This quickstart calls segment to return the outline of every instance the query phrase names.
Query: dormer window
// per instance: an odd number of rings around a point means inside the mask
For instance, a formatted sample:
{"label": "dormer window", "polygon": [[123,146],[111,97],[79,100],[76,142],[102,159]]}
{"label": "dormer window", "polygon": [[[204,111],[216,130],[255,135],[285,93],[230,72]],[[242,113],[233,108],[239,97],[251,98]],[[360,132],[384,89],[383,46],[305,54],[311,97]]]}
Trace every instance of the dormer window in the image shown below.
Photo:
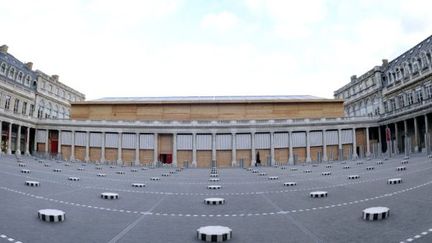
{"label": "dormer window", "polygon": [[2,63],[0,67],[0,73],[2,74],[6,74],[6,70],[7,66],[5,63]]}
{"label": "dormer window", "polygon": [[23,73],[21,72],[19,72],[17,77],[17,81],[21,83],[22,83],[23,79]]}
{"label": "dormer window", "polygon": [[25,79],[25,84],[26,86],[30,86],[30,76],[27,75]]}
{"label": "dormer window", "polygon": [[8,77],[12,79],[14,79],[15,75],[15,68],[11,67],[9,71],[9,73]]}

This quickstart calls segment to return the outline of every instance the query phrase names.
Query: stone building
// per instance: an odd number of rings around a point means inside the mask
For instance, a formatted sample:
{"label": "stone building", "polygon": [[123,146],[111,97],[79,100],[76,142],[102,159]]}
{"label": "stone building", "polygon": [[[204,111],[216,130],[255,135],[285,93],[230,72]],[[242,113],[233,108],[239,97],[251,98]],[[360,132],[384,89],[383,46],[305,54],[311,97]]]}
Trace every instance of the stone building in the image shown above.
{"label": "stone building", "polygon": [[0,53],[0,70],[1,90],[0,111],[2,152],[6,153],[27,154],[31,152],[41,156],[56,156],[60,159],[128,165],[158,164],[163,163],[178,166],[206,167],[213,166],[225,167],[303,163],[311,163],[362,158],[391,156],[402,153],[429,152],[430,143],[431,83],[431,46],[429,37],[392,61],[383,60],[381,65],[372,68],[360,77],[352,76],[349,83],[334,92],[335,99],[324,99],[311,96],[257,96],[110,98],[88,101],[84,101],[84,95],[60,83],[56,75],[49,76],[40,71],[32,71],[31,63],[24,64],[7,53],[7,47],[3,46]]}

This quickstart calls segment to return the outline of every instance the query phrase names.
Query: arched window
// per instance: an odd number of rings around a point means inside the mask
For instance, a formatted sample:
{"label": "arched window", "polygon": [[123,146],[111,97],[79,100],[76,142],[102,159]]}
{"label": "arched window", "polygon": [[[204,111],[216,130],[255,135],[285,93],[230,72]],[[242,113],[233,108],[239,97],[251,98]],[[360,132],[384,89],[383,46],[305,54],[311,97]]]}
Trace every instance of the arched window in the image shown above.
{"label": "arched window", "polygon": [[6,74],[7,65],[4,63],[2,63],[0,67],[0,73],[2,74]]}
{"label": "arched window", "polygon": [[19,72],[17,77],[17,81],[21,83],[22,83],[23,79],[23,73],[21,72]]}
{"label": "arched window", "polygon": [[8,77],[12,79],[16,78],[15,77],[15,69],[16,68],[12,67],[9,69],[9,73]]}
{"label": "arched window", "polygon": [[28,74],[25,79],[25,84],[26,86],[30,86],[30,77]]}

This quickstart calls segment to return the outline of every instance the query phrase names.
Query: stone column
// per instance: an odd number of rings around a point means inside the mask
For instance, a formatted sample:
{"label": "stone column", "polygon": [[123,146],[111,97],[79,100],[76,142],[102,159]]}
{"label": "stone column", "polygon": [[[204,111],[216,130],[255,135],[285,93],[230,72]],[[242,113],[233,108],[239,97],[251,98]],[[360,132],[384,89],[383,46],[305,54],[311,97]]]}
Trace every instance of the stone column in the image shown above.
{"label": "stone column", "polygon": [[292,144],[293,146],[292,137],[292,131],[289,131],[289,155],[288,164],[290,165],[294,165],[293,151],[293,147]]}
{"label": "stone column", "polygon": [[378,151],[376,152],[380,153],[377,155],[381,155],[382,153],[382,139],[381,132],[381,128],[382,127],[378,126],[378,141],[379,139],[378,146]]}
{"label": "stone column", "polygon": [[153,155],[153,165],[156,166],[158,161],[158,133],[154,133],[154,141],[153,148],[154,146]]}
{"label": "stone column", "polygon": [[101,151],[100,159],[100,163],[105,163],[105,145],[106,141],[105,143],[106,139],[105,136],[106,136],[105,132],[102,132]]}
{"label": "stone column", "polygon": [[192,167],[197,167],[197,143],[196,136],[197,136],[196,132],[193,132],[192,135]]}
{"label": "stone column", "polygon": [[415,152],[419,152],[419,139],[417,119],[418,118],[414,117],[414,139],[415,143],[414,146],[414,150]]}
{"label": "stone column", "polygon": [[395,124],[395,135],[394,148],[394,152],[395,154],[399,154],[398,143],[398,126],[396,121]]}
{"label": "stone column", "polygon": [[427,114],[424,115],[425,121],[425,132],[424,136],[425,142],[426,154],[429,155],[430,151],[430,146],[429,142],[430,144],[429,137],[429,130],[428,119]]}
{"label": "stone column", "polygon": [[275,154],[274,137],[274,133],[272,130],[270,133],[270,151],[271,161],[271,165],[274,166],[275,164]]}
{"label": "stone column", "polygon": [[232,145],[231,143],[232,147],[232,167],[237,166],[236,153],[236,133],[234,132],[232,132]]}
{"label": "stone column", "polygon": [[0,155],[3,154],[2,148],[3,150],[2,145],[2,133],[3,135],[2,128],[2,121],[0,121]]}
{"label": "stone column", "polygon": [[70,159],[71,161],[75,160],[75,131],[71,131],[71,137],[72,135],[71,144],[71,152]]}
{"label": "stone column", "polygon": [[89,152],[90,148],[90,132],[88,131],[86,131],[86,140],[85,155],[85,162],[89,162],[90,160],[90,155],[89,157],[90,151]]}
{"label": "stone column", "polygon": [[[387,141],[387,129],[389,129],[388,124],[385,126],[386,136],[387,151],[388,157],[391,157],[392,152],[391,149],[391,142],[392,141]],[[391,138],[389,139],[391,140]]]}
{"label": "stone column", "polygon": [[177,167],[177,133],[173,133],[173,150],[172,161],[172,165]]}
{"label": "stone column", "polygon": [[323,151],[323,156],[322,160],[325,162],[329,161],[328,160],[327,151],[326,133],[326,130],[322,130],[322,135]]}
{"label": "stone column", "polygon": [[58,130],[58,141],[57,150],[58,152],[56,153],[61,154],[61,130]]}
{"label": "stone column", "polygon": [[21,155],[21,125],[18,125],[17,134],[16,149],[16,150],[15,154],[17,155]]}
{"label": "stone column", "polygon": [[119,132],[118,135],[118,152],[117,165],[122,165],[123,161],[122,163],[122,132]]}
{"label": "stone column", "polygon": [[310,132],[308,129],[306,132],[306,163],[311,163],[311,158],[310,143]]}
{"label": "stone column", "polygon": [[49,148],[48,150],[49,144],[49,129],[46,130],[45,145],[45,154],[48,155],[48,154]]}
{"label": "stone column", "polygon": [[135,166],[139,166],[140,164],[139,155],[140,157],[140,134],[138,133],[136,133],[135,152]]}
{"label": "stone column", "polygon": [[352,159],[356,159],[358,158],[357,151],[356,135],[356,128],[353,128],[352,131],[353,133],[352,138],[353,136],[352,140],[353,138],[352,154]]}
{"label": "stone column", "polygon": [[251,159],[252,157],[251,162],[251,166],[256,166],[256,157],[255,140],[255,132],[252,132],[251,135]]}
{"label": "stone column", "polygon": [[339,160],[343,160],[344,159],[343,156],[342,144],[341,129],[338,129],[338,158]]}
{"label": "stone column", "polygon": [[369,133],[369,127],[366,127],[366,132],[365,130],[366,134],[366,155],[368,158],[371,154],[370,153],[370,148]]}
{"label": "stone column", "polygon": [[[26,143],[25,154],[26,156],[30,156],[30,150],[29,152],[30,144],[30,127],[27,127],[26,134]],[[1,133],[1,128],[0,129],[0,135]],[[1,127],[1,124],[0,126]]]}
{"label": "stone column", "polygon": [[212,164],[214,160],[216,162],[216,167],[217,165],[216,159],[217,161],[216,148],[216,133],[212,133]]}
{"label": "stone column", "polygon": [[8,139],[7,150],[7,154],[10,155],[12,154],[11,147],[12,130],[12,123],[9,123]]}
{"label": "stone column", "polygon": [[405,139],[404,144],[405,150],[404,148],[405,153],[405,157],[407,157],[411,151],[408,150],[411,148],[408,148],[409,143],[408,140],[408,135],[407,120],[404,120],[404,133]]}

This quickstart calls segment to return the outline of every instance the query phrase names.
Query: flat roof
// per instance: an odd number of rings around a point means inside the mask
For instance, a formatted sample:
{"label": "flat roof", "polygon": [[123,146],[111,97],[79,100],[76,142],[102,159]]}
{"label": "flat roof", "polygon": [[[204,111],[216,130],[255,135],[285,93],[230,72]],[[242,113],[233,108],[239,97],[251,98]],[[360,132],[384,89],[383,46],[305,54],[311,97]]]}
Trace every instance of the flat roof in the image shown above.
{"label": "flat roof", "polygon": [[72,103],[75,105],[98,104],[178,104],[207,103],[273,103],[306,102],[343,102],[342,100],[328,99],[307,95],[288,95],[286,96],[178,96],[156,97],[107,97],[94,100],[78,102]]}

